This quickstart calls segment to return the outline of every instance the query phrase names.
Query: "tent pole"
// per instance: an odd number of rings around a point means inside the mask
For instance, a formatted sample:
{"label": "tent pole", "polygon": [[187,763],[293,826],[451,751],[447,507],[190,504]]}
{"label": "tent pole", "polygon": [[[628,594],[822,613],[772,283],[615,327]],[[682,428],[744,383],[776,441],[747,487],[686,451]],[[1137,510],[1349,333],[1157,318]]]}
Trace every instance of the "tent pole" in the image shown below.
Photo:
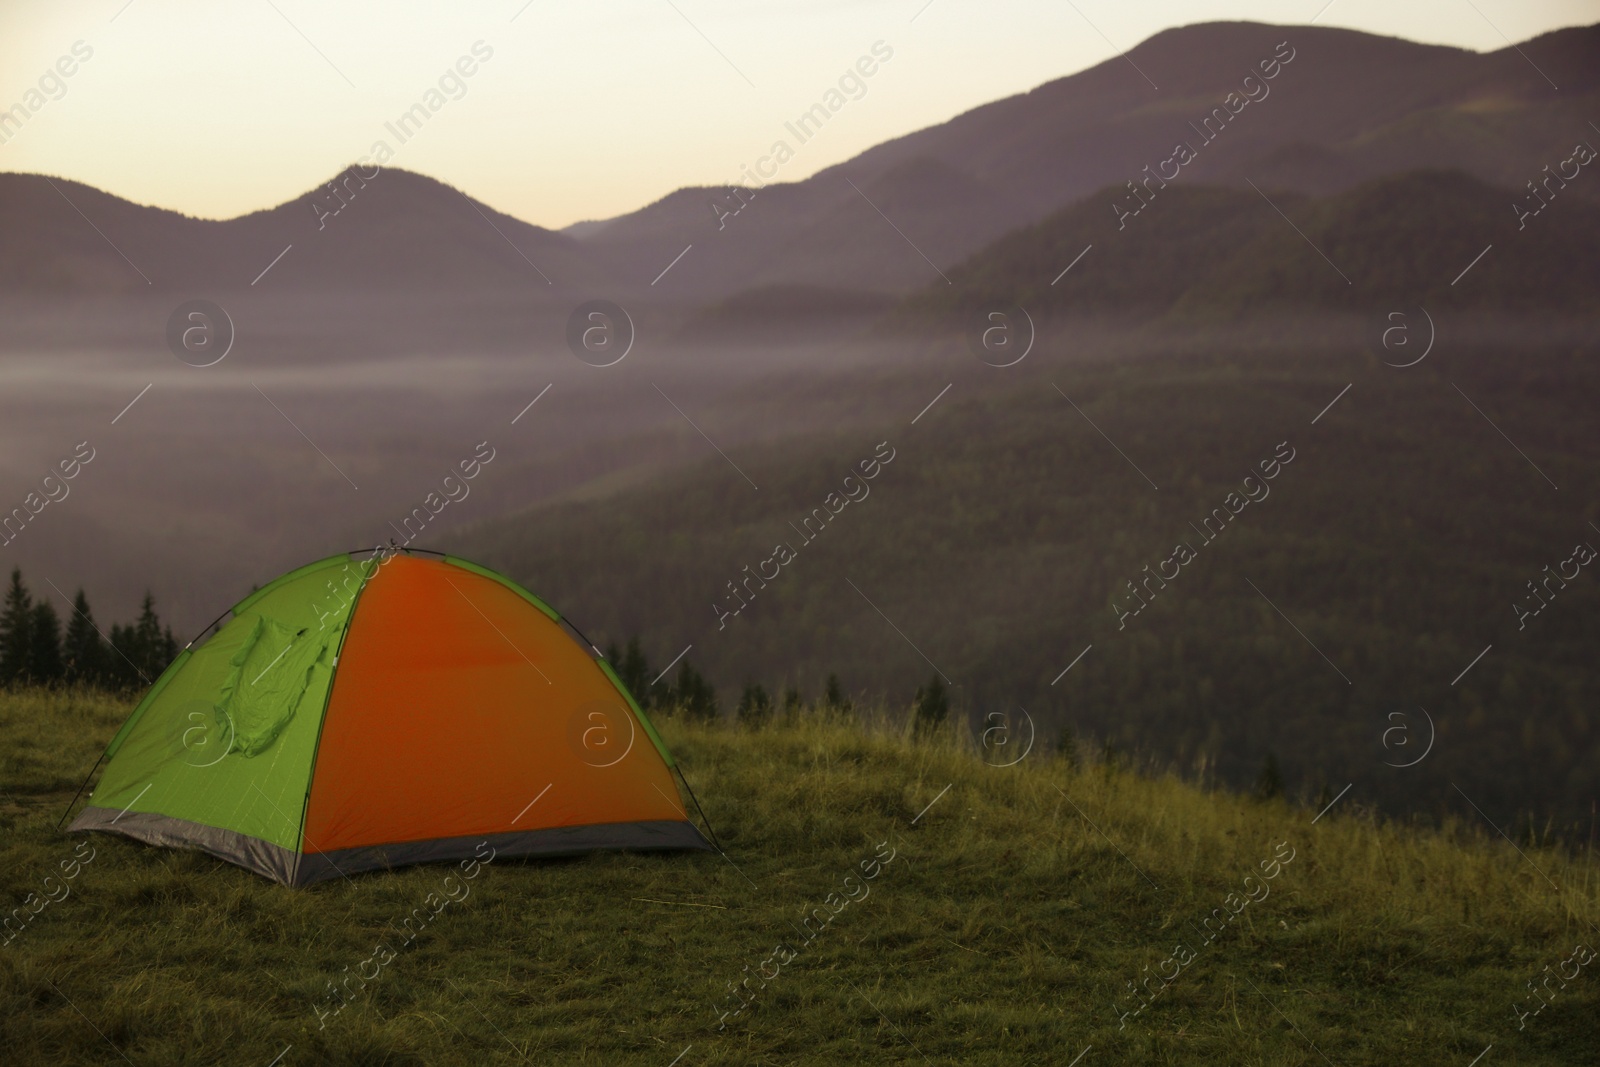
{"label": "tent pole", "polygon": [[681,767],[675,763],[674,767],[677,771],[697,810],[711,835],[713,843],[719,852],[724,852],[710,822],[682,771]]}
{"label": "tent pole", "polygon": [[582,631],[566,616],[562,615],[560,621],[565,623],[575,632],[579,635],[588,647],[594,651],[596,655],[603,659],[604,655]]}
{"label": "tent pole", "polygon": [[88,783],[104,758],[104,750],[83,782],[58,823],[57,831],[60,831],[65,819],[81,796]]}
{"label": "tent pole", "polygon": [[232,611],[231,606],[198,633],[194,639],[184,646],[185,649],[192,648],[195,643],[203,637],[224,618]]}

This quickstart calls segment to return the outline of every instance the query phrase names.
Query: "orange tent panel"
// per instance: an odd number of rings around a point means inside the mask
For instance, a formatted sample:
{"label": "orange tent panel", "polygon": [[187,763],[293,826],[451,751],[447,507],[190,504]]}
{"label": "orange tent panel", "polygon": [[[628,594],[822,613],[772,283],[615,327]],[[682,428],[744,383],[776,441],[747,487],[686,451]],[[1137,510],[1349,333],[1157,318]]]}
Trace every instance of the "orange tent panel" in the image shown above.
{"label": "orange tent panel", "polygon": [[628,704],[596,662],[563,628],[504,583],[441,560],[397,556],[384,563],[363,589],[340,655],[320,739],[307,808],[303,849],[308,853],[564,827],[688,820],[667,766]]}

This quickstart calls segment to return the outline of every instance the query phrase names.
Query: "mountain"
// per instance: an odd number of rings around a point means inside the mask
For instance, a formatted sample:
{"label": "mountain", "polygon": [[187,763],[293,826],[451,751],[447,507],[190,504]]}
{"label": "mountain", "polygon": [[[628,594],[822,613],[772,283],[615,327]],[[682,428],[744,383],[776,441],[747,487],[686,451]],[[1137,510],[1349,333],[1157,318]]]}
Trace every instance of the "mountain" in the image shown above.
{"label": "mountain", "polygon": [[[1495,184],[1517,188],[1593,132],[1586,122],[1600,107],[1600,26],[1558,31],[1488,55],[1319,27],[1213,23],[1163,31],[1122,56],[875,147],[803,181],[762,187],[736,215],[719,219],[711,204],[738,205],[727,189],[683,189],[629,215],[571,232],[618,277],[667,263],[692,241],[696,248],[671,275],[672,291],[705,297],[770,284],[858,285],[880,292],[941,281],[938,273],[1012,228],[1037,220],[1108,185],[1121,185],[1169,157],[1177,140],[1200,142],[1196,130],[1216,108],[1228,120],[1182,172],[1181,184],[1247,184],[1326,195],[1384,174],[1423,168],[1460,169]],[[1267,61],[1274,78],[1244,84]],[[1225,106],[1231,92],[1260,97],[1253,102]],[[1558,92],[1532,64],[1556,79]]]}
{"label": "mountain", "polygon": [[1369,310],[1383,302],[1478,310],[1593,310],[1593,279],[1600,274],[1600,179],[1587,198],[1580,176],[1536,214],[1520,219],[1513,204],[1538,204],[1527,194],[1495,188],[1463,172],[1432,170],[1381,178],[1321,199],[1279,189],[1259,190],[1193,185],[1153,186],[1148,200],[1135,199],[1125,188],[1110,187],[1033,225],[1019,228],[947,271],[951,284],[933,283],[905,302],[901,315],[957,323],[968,309],[1022,306],[1032,313],[1178,313],[1185,317],[1227,316],[1291,309]]}
{"label": "mountain", "polygon": [[549,288],[548,275],[579,285],[588,278],[581,251],[571,238],[509,217],[432,178],[398,169],[384,169],[366,181],[352,168],[334,176],[330,183],[271,209],[224,221],[202,220],[158,208],[137,205],[80,183],[34,174],[0,174],[0,229],[7,237],[0,259],[0,290],[59,294],[218,291],[249,289],[254,283],[267,292],[333,293],[452,289],[518,291]]}
{"label": "mountain", "polygon": [[[247,288],[288,245],[294,246],[257,284],[273,291],[585,292],[709,303],[753,287],[796,285],[903,293],[947,275],[951,266],[1003,235],[1161,163],[1180,139],[1204,144],[1178,183],[1271,188],[1325,196],[1379,176],[1422,168],[1459,169],[1498,186],[1519,188],[1593,132],[1587,120],[1600,109],[1600,26],[1557,31],[1488,55],[1320,27],[1211,22],[1161,32],[1118,58],[887,142],[798,182],[776,182],[737,199],[727,189],[684,188],[626,216],[577,224],[559,233],[520,222],[423,175],[388,169],[365,181],[353,169],[338,174],[342,197],[322,187],[269,210],[219,222],[137,205],[71,181],[19,174],[0,174],[0,290],[76,294],[146,290],[209,291]],[[891,62],[878,72],[882,91],[890,91]],[[1197,142],[1210,114],[1215,138]],[[797,159],[807,147],[789,133]],[[669,276],[650,284],[680,256]]]}

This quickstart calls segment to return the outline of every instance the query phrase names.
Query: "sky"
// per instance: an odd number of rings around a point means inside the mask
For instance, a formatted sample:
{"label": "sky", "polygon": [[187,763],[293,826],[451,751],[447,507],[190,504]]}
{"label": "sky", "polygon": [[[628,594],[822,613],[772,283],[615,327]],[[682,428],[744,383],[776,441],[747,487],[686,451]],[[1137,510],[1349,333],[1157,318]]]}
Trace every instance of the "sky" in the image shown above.
{"label": "sky", "polygon": [[[15,127],[0,127],[0,171],[37,172],[79,180],[132,200],[209,218],[231,217],[291,200],[386,143],[393,153],[386,163],[432,175],[513,216],[548,228],[626,213],[687,185],[729,184],[784,134],[783,124],[815,103],[864,57],[873,59],[862,91],[785,165],[777,180],[801,179],[876,144],[1099,63],[1168,27],[1221,19],[1335,26],[1488,52],[1562,26],[1600,22],[1597,0],[1233,0],[588,0],[440,0],[91,0],[7,0],[0,8],[0,110],[20,103],[29,111]],[[404,144],[386,127],[418,103],[433,110]]]}

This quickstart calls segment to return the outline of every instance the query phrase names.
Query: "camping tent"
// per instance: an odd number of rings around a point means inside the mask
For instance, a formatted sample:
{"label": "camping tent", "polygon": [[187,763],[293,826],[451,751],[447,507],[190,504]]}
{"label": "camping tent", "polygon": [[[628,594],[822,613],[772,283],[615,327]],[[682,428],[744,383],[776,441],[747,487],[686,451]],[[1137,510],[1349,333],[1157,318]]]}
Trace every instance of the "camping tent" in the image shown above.
{"label": "camping tent", "polygon": [[600,654],[550,607],[502,575],[455,557],[430,558],[385,552],[337,555],[292,571],[246,597],[209,639],[185,649],[160,676],[109,744],[105,774],[70,829],[115,832],[152,844],[200,849],[285,884],[299,886],[363,870],[471,857],[485,840],[499,855],[570,854],[602,849],[709,849],[691,822],[669,771],[675,762],[643,712]]}

